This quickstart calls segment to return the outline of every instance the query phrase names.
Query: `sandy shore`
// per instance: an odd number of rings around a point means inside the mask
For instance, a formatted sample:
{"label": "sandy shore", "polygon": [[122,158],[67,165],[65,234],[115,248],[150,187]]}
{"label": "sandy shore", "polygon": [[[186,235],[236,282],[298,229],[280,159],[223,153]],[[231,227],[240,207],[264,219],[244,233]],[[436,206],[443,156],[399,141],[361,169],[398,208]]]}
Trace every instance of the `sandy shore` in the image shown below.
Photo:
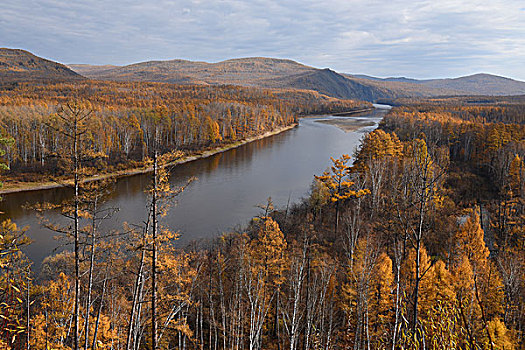
{"label": "sandy shore", "polygon": [[354,110],[346,112],[336,113],[332,115],[336,116],[348,116],[356,114],[363,113],[371,111],[372,111],[376,108],[363,108],[365,109]]}
{"label": "sandy shore", "polygon": [[310,119],[323,117],[344,116],[351,116],[368,112],[375,110],[375,108],[367,108],[363,109],[355,110],[350,111],[337,113],[319,114],[312,114],[300,116],[299,118],[304,119]]}
{"label": "sandy shore", "polygon": [[[276,129],[257,136],[252,137],[226,145],[225,145],[208,150],[183,157],[164,166],[173,166],[193,161],[199,159],[208,157],[231,149],[236,148],[248,143],[278,134],[291,129],[297,126],[297,124],[292,124],[292,125]],[[37,182],[13,182],[5,181],[3,187],[0,191],[0,195],[5,194],[20,192],[42,190],[63,187],[72,185],[72,179],[64,179],[59,181]],[[113,172],[94,176],[84,179],[84,182],[88,182],[93,181],[110,178],[118,178],[146,173],[154,170],[150,167],[142,167]]]}
{"label": "sandy shore", "polygon": [[336,126],[346,132],[356,131],[364,127],[374,126],[376,122],[364,120],[350,119],[331,119],[329,120],[321,120],[317,121],[317,122]]}

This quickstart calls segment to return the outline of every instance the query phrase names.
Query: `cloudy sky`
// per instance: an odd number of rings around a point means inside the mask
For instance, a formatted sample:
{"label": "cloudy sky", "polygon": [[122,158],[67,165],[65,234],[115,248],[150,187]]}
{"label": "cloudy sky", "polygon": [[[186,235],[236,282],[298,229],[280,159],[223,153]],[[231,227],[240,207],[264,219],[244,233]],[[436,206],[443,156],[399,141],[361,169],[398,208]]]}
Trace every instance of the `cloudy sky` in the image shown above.
{"label": "cloudy sky", "polygon": [[340,72],[361,73],[378,76],[404,76],[420,78],[454,77],[480,72],[486,72],[525,80],[525,1],[520,0],[282,0],[39,0],[3,0],[0,12],[0,47],[22,48],[44,57],[64,63],[126,64],[148,60],[179,58],[215,62],[230,58],[256,56],[288,58],[320,68],[328,67]]}

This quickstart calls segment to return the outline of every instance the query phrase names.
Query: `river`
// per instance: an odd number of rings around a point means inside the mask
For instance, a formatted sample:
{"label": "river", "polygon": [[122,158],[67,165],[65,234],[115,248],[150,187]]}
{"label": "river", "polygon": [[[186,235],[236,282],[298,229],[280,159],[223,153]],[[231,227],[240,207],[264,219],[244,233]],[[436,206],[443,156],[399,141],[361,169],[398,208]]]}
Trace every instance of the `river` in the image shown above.
{"label": "river", "polygon": [[[268,197],[272,198],[274,205],[280,208],[306,197],[315,174],[320,174],[331,164],[330,157],[338,157],[343,153],[352,155],[364,133],[374,129],[387,111],[388,106],[376,105],[376,110],[347,117],[326,116],[302,118],[296,128],[274,136],[252,142],[231,150],[174,167],[170,174],[170,183],[180,185],[193,176],[197,178],[177,199],[176,203],[162,221],[163,225],[181,233],[180,244],[185,244],[191,241],[212,237],[247,224],[251,218],[261,212],[257,205],[266,203]],[[54,238],[57,234],[41,226],[35,212],[25,206],[45,201],[55,203],[71,197],[72,191],[64,187],[46,190],[7,194],[0,204],[1,219],[10,218],[21,227],[27,227],[27,234],[32,241],[32,245],[22,248],[38,269],[44,257],[54,253],[61,243]],[[150,175],[142,174],[119,179],[105,207],[120,208],[117,213],[103,223],[102,228],[106,231],[122,229],[122,222],[141,223],[146,217],[146,197],[143,191],[150,181]],[[345,132],[336,126],[317,122],[325,119],[356,119],[374,122],[374,126],[365,127],[355,131]],[[51,222],[59,222],[64,220],[58,213],[52,213],[47,216]]]}

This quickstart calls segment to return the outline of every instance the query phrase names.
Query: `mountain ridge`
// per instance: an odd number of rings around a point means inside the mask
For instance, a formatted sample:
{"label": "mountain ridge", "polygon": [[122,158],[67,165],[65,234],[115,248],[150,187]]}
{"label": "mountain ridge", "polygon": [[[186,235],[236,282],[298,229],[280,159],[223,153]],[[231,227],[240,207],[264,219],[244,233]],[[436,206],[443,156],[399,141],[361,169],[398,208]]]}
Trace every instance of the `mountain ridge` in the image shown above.
{"label": "mountain ridge", "polygon": [[0,48],[0,84],[5,84],[36,81],[61,81],[80,80],[85,78],[62,64],[39,57],[25,50],[20,49]]}
{"label": "mountain ridge", "polygon": [[420,80],[404,77],[377,78],[370,76],[339,73],[327,68],[323,69],[311,67],[289,59],[258,57],[248,57],[225,60],[213,63],[175,59],[164,61],[147,61],[119,67],[109,70],[87,72],[79,69],[78,73],[84,73],[88,78],[121,81],[148,81],[178,83],[184,84],[193,83],[214,85],[219,84],[229,84],[251,86],[258,86],[266,88],[295,88],[313,90],[333,97],[361,99],[369,101],[407,97],[428,97],[444,95],[516,95],[525,93],[525,83],[509,78],[483,73],[457,78]]}
{"label": "mountain ridge", "polygon": [[78,80],[86,78],[99,80],[122,81],[155,82],[181,84],[220,85],[236,85],[269,88],[312,90],[331,97],[372,101],[401,98],[428,97],[451,95],[484,95],[493,96],[525,94],[525,83],[514,79],[485,73],[480,73],[456,78],[419,80],[405,77],[379,78],[362,74],[356,75],[340,73],[328,68],[321,69],[305,65],[290,59],[261,57],[235,58],[213,63],[180,59],[145,61],[122,66],[106,65],[73,64],[65,65],[39,57],[25,50],[0,48],[0,84],[36,81],[61,81]]}
{"label": "mountain ridge", "polygon": [[525,82],[510,78],[487,73],[477,73],[469,75],[453,78],[429,79],[415,79],[403,77],[397,77],[379,78],[362,74],[353,76],[361,79],[365,79],[376,82],[396,82],[411,83],[435,89],[455,90],[455,94],[476,95],[491,95],[495,96],[504,95],[519,95],[525,93]]}

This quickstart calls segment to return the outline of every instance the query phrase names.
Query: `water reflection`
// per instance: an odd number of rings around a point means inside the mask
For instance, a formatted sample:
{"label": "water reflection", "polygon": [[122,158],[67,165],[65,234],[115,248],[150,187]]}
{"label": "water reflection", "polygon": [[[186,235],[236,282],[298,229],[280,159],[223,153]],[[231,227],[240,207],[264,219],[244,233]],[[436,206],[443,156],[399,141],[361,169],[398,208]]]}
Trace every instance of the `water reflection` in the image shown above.
{"label": "water reflection", "polygon": [[[211,237],[239,225],[243,225],[260,210],[255,205],[264,203],[270,195],[276,206],[286,206],[289,196],[293,203],[306,195],[314,175],[322,173],[330,164],[329,156],[338,157],[343,153],[352,154],[363,134],[359,132],[345,132],[332,125],[317,123],[315,117],[300,120],[299,127],[278,135],[253,142],[219,154],[171,168],[170,182],[179,186],[192,176],[198,177],[183,194],[179,196],[177,204],[164,219],[164,224],[182,233],[180,242],[184,244],[190,240]],[[46,201],[58,203],[72,196],[72,189],[61,188],[5,195],[0,210],[5,212],[3,218],[10,217],[21,226],[30,225],[28,234],[35,242],[25,250],[38,267],[44,257],[52,253],[58,244],[53,238],[54,233],[40,226],[34,212],[23,208],[24,204]],[[146,197],[143,191],[150,181],[150,175],[144,174],[120,179],[115,185],[115,189],[106,205],[121,208],[111,219],[103,223],[102,230],[120,229],[123,222],[140,223],[146,218]],[[358,116],[378,122],[384,114],[381,110]],[[61,221],[60,215],[56,214],[50,219]]]}

